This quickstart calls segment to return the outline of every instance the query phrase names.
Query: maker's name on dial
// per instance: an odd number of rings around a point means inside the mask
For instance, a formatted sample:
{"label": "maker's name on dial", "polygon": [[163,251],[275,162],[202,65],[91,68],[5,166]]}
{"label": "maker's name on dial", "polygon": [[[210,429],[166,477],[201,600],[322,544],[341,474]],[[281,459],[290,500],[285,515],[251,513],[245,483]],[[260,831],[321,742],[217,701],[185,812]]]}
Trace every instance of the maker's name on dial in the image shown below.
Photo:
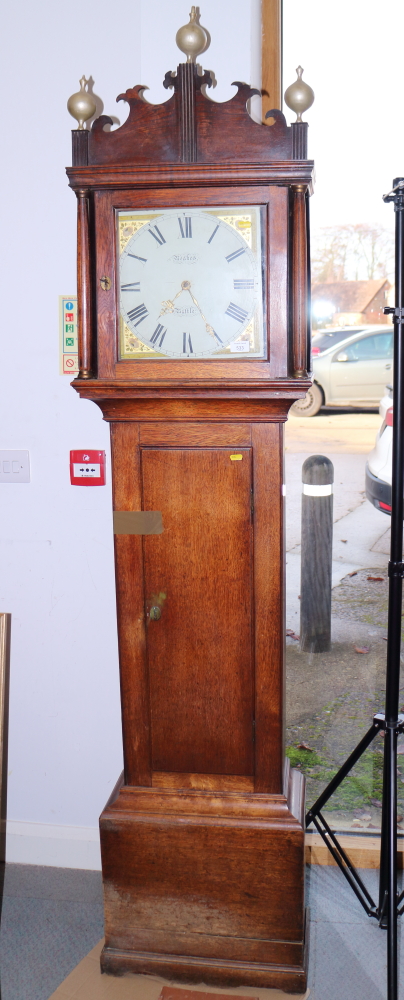
{"label": "maker's name on dial", "polygon": [[196,263],[200,258],[199,254],[194,254],[187,253],[183,254],[175,254],[170,258],[168,259],[180,264],[187,263]]}

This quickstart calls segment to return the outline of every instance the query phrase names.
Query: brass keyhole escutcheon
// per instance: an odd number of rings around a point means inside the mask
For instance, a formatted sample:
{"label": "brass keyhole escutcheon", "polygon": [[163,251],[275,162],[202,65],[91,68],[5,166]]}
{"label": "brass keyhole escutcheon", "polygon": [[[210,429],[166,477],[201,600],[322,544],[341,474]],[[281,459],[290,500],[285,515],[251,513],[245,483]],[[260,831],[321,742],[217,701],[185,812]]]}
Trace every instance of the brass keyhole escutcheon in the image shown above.
{"label": "brass keyhole escutcheon", "polygon": [[111,280],[108,276],[104,275],[98,280],[100,280],[100,284],[102,289],[106,291],[110,290],[111,286]]}
{"label": "brass keyhole escutcheon", "polygon": [[157,606],[153,606],[150,610],[150,619],[156,621],[160,619],[161,617],[161,608]]}

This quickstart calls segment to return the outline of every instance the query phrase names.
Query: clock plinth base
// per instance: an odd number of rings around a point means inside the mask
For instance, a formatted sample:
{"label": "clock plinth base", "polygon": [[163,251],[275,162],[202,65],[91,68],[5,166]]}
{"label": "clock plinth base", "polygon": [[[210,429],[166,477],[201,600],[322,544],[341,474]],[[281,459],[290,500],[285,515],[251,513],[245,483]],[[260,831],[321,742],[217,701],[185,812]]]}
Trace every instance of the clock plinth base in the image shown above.
{"label": "clock plinth base", "polygon": [[101,959],[102,971],[112,974],[147,973],[189,983],[205,983],[222,987],[238,986],[275,987],[298,993],[306,990],[304,895],[304,782],[298,772],[290,771],[287,795],[123,786],[102,813],[100,822],[105,906],[105,945]]}

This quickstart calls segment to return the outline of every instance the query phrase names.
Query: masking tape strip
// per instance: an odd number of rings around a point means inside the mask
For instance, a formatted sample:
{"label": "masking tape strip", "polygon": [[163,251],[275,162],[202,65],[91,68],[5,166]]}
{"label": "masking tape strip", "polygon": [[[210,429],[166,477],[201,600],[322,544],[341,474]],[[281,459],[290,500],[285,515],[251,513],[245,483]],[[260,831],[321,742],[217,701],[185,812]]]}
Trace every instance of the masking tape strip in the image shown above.
{"label": "masking tape strip", "polygon": [[114,534],[119,535],[153,535],[160,534],[164,531],[162,519],[162,515],[160,511],[113,511],[113,520]]}
{"label": "masking tape strip", "polygon": [[302,483],[302,490],[304,495],[312,496],[317,497],[328,496],[333,493],[333,484],[315,485],[306,484]]}

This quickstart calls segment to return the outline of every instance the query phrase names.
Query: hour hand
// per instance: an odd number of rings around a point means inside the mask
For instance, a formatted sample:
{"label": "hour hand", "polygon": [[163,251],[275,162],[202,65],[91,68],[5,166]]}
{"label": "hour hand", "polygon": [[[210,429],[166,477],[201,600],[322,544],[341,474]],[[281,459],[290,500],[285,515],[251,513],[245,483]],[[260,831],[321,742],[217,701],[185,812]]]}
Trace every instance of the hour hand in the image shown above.
{"label": "hour hand", "polygon": [[167,300],[162,302],[160,316],[165,314],[174,312],[174,303],[177,297],[182,294],[184,283],[182,283],[182,287],[176,294],[172,300]]}
{"label": "hour hand", "polygon": [[173,313],[174,311],[174,302],[171,300],[166,300],[168,301],[163,301],[161,305],[161,311],[159,315],[163,315],[167,313]]}

